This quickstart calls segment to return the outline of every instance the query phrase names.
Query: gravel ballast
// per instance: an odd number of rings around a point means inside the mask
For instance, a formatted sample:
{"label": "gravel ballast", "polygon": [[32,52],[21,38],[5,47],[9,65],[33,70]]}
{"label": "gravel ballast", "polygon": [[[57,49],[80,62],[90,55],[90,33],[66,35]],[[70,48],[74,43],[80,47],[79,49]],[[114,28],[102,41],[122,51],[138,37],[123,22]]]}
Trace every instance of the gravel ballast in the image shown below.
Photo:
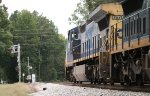
{"label": "gravel ballast", "polygon": [[73,86],[62,85],[50,83],[36,83],[38,84],[34,84],[34,86],[36,90],[36,92],[31,94],[31,96],[150,96],[150,93],[138,92],[122,91],[115,90],[103,89],[92,88]]}

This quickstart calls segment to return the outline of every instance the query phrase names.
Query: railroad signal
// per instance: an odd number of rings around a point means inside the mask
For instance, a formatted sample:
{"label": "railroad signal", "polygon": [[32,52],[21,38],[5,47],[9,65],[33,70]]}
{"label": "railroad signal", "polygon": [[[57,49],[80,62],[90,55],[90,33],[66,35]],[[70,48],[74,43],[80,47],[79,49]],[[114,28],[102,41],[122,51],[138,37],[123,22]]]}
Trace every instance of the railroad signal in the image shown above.
{"label": "railroad signal", "polygon": [[16,45],[11,46],[10,51],[11,49],[11,53],[14,53],[12,54],[17,53],[17,57],[18,67],[14,68],[19,72],[18,76],[19,74],[19,82],[21,82],[21,70],[20,57],[20,44]]}
{"label": "railroad signal", "polygon": [[32,69],[32,66],[28,66],[27,65],[28,69]]}
{"label": "railroad signal", "polygon": [[17,45],[13,45],[12,47],[11,45],[10,51],[11,49],[11,53],[17,53],[19,49],[19,46]]}

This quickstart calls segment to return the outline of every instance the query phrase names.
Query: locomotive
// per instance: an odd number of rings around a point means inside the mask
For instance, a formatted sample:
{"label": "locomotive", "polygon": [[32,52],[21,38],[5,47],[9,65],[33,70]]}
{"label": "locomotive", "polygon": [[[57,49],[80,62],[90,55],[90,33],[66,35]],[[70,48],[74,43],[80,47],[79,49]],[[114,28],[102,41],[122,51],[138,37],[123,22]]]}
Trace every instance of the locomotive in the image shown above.
{"label": "locomotive", "polygon": [[109,83],[112,85],[115,83],[119,83],[122,85],[126,83],[128,85],[135,84],[142,85],[150,82],[150,24],[150,0],[124,0],[118,3],[114,3],[102,4],[95,9],[89,16],[89,20],[88,20],[82,25],[69,30],[68,35],[68,40],[66,48],[66,64],[65,62],[66,76],[67,80],[75,83],[90,82],[96,84],[96,83],[100,84],[101,83],[105,84]]}

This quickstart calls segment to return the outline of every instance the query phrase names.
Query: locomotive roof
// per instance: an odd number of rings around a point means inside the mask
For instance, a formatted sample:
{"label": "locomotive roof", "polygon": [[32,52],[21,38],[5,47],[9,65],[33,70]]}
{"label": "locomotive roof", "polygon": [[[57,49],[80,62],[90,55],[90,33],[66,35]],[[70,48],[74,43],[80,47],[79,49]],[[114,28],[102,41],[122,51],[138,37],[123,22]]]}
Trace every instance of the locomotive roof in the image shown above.
{"label": "locomotive roof", "polygon": [[68,35],[71,33],[78,33],[79,32],[78,27],[76,27],[72,28],[72,29],[68,31]]}
{"label": "locomotive roof", "polygon": [[92,12],[91,13],[89,16],[90,19],[96,21],[97,22],[102,19],[108,14],[119,15],[123,15],[123,12],[122,7],[120,3],[110,3],[106,4],[102,4],[99,6]]}

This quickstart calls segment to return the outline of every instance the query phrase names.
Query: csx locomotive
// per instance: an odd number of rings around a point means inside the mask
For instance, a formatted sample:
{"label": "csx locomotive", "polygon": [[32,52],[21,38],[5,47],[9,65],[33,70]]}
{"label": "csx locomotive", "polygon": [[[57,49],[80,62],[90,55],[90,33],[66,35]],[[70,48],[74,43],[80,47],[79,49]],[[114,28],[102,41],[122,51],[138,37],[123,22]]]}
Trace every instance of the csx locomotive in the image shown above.
{"label": "csx locomotive", "polygon": [[132,84],[144,85],[142,84],[150,83],[150,0],[123,0],[122,2],[116,3],[102,4],[95,9],[89,16],[89,20],[86,21],[86,23],[82,25],[69,30],[68,35],[68,40],[66,48],[66,61],[65,65],[66,71],[66,78],[70,81],[77,83],[88,82],[101,84],[100,83],[106,84],[107,83],[113,84],[116,83],[131,85]]}

